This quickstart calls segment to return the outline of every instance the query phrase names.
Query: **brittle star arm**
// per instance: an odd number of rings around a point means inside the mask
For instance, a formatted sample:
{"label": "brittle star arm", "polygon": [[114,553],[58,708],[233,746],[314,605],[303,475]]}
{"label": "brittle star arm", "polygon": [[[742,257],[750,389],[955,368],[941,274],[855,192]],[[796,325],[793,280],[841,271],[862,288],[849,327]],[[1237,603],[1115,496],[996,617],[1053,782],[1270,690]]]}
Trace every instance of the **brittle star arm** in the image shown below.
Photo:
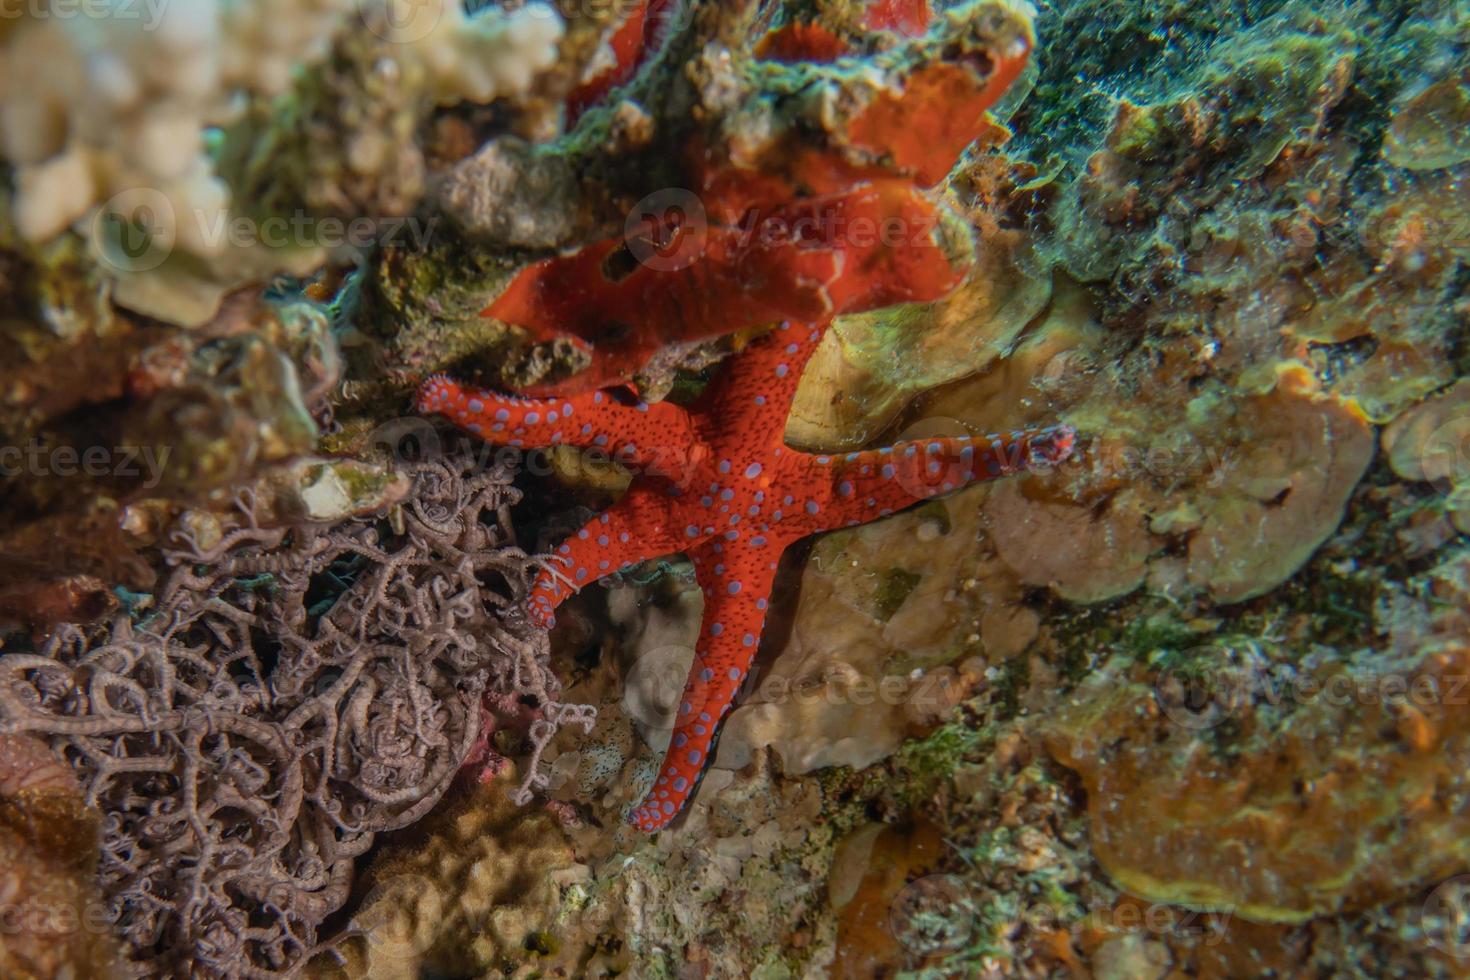
{"label": "brittle star arm", "polygon": [[827,498],[805,521],[813,531],[867,522],[976,482],[1042,469],[1063,462],[1073,453],[1076,432],[1064,425],[979,437],[947,437],[905,441],[886,448],[838,455],[807,456],[807,462],[814,470],[827,472],[822,484],[828,488]]}
{"label": "brittle star arm", "polygon": [[757,652],[779,557],[791,538],[756,535],[710,541],[688,552],[705,598],[702,622],[693,662],[680,700],[669,745],[650,792],[629,815],[630,822],[647,833],[666,826],[683,808],[693,794],[712,755],[718,730],[751,666]]}
{"label": "brittle star arm", "polygon": [[418,412],[440,414],[474,435],[492,443],[518,447],[547,447],[562,444],[605,451],[616,460],[636,465],[662,463],[658,447],[692,446],[697,442],[689,414],[681,407],[667,402],[622,404],[611,392],[596,391],[565,398],[525,398],[481,388],[463,386],[441,374],[425,379],[419,390],[416,403]]}
{"label": "brittle star arm", "polygon": [[613,507],[592,519],[555,550],[554,555],[559,568],[542,570],[533,584],[529,598],[531,614],[535,622],[549,630],[555,623],[555,610],[567,597],[596,580],[649,559],[680,551],[689,539],[684,528],[673,528],[667,490],[635,485]]}

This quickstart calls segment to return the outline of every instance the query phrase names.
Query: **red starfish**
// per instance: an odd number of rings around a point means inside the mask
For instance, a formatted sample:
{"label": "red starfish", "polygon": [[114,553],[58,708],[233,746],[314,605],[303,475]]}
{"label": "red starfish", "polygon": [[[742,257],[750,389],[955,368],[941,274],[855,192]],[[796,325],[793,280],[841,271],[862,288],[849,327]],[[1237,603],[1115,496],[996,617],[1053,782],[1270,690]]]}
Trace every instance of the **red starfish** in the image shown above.
{"label": "red starfish", "polygon": [[530,609],[538,622],[550,629],[556,606],[575,590],[595,580],[653,557],[683,551],[691,558],[705,599],[702,629],[667,753],[651,792],[629,815],[630,822],[648,833],[666,826],[688,801],[707,763],[720,723],[748,671],[757,648],[779,557],[786,545],[815,532],[867,522],[976,481],[1059,463],[1071,454],[1075,433],[1067,425],[980,438],[937,438],[837,456],[807,454],[785,447],[782,434],[802,370],[822,335],[822,328],[787,324],[753,342],[688,410],[669,403],[624,402],[602,390],[563,399],[528,399],[462,387],[440,375],[426,380],[418,395],[418,410],[444,415],[473,434],[496,443],[533,446],[561,444],[606,448],[635,470],[635,478],[624,497],[559,547],[568,575],[544,572],[533,586]]}

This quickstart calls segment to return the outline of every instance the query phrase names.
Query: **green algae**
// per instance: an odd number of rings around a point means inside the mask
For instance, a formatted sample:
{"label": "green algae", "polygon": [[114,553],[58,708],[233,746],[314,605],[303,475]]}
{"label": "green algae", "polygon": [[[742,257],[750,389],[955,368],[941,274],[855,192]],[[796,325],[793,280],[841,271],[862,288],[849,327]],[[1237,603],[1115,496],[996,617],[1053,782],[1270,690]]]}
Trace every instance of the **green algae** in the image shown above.
{"label": "green algae", "polygon": [[888,621],[898,610],[922,580],[922,575],[900,568],[891,568],[881,573],[880,582],[874,597],[876,618],[884,622]]}

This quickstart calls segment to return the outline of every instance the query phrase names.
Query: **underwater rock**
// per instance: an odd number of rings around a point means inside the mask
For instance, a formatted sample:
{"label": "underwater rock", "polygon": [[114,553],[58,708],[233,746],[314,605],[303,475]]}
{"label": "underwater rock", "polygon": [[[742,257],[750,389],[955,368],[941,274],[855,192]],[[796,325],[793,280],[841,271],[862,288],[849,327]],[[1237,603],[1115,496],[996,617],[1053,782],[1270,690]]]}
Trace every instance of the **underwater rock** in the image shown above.
{"label": "underwater rock", "polygon": [[[966,215],[976,229],[975,259],[964,280],[944,297],[928,304],[904,304],[870,312],[835,317],[832,330],[805,373],[786,431],[790,444],[813,450],[846,450],[858,448],[876,440],[917,394],[984,370],[1006,353],[1022,330],[1046,308],[1052,291],[1049,277],[1040,273],[1029,234],[1001,224],[1002,215],[987,210],[977,199]],[[982,168],[978,164],[957,176],[960,181],[975,180]],[[996,196],[1013,200],[1013,193],[995,191]]]}
{"label": "underwater rock", "polygon": [[1312,367],[1335,392],[1356,399],[1371,420],[1384,425],[1424,396],[1453,380],[1454,312],[1444,307],[1443,298],[1454,286],[1458,268],[1470,255],[1470,216],[1459,204],[1470,187],[1470,173],[1428,174],[1365,215],[1360,229],[1361,253],[1341,253],[1309,278],[1314,297],[1309,312],[1289,325],[1287,336],[1297,343],[1296,358]]}
{"label": "underwater rock", "polygon": [[1085,171],[1069,189],[1057,241],[1072,274],[1083,281],[1109,278],[1123,267],[1144,263],[1161,243],[1154,240],[1154,231],[1175,227],[1218,201],[1236,181],[1254,181],[1293,144],[1309,146],[1319,138],[1326,114],[1342,96],[1352,76],[1357,43],[1352,32],[1324,17],[1304,13],[1271,18],[1211,49],[1211,61],[1178,85],[1185,91],[1166,101],[1147,105],[1119,100],[1104,148],[1090,158]]}
{"label": "underwater rock", "polygon": [[1293,575],[1339,525],[1350,496],[1372,460],[1375,445],[1372,430],[1355,407],[1289,383],[1286,377],[1273,394],[1246,402],[1231,423],[1242,426],[1241,451],[1230,463],[1217,491],[1205,494],[1199,505],[1203,518],[1190,540],[1186,575],[1192,584],[1207,589],[1220,602],[1237,602],[1263,594]]}
{"label": "underwater rock", "polygon": [[[88,502],[84,510],[41,518],[7,530],[0,538],[0,586],[14,601],[35,600],[16,611],[18,619],[39,627],[62,622],[88,622],[116,607],[111,591],[115,585],[145,590],[157,580],[157,570],[139,554],[139,543],[128,530],[128,511],[111,498],[99,497]],[[79,613],[75,620],[55,615],[68,610]]]}
{"label": "underwater rock", "polygon": [[[104,806],[102,878],[141,971],[468,976],[1129,976],[1462,975],[1467,738],[1452,687],[1469,672],[1464,462],[1468,13],[1463,0],[1334,5],[1305,0],[1023,3],[894,1],[490,4],[260,0],[170,7],[156,31],[60,17],[60,2],[0,18],[0,631],[0,728],[39,731]],[[426,373],[447,368],[516,389],[630,380],[644,399],[686,402],[773,320],[841,310],[787,429],[793,444],[858,449],[887,436],[978,434],[1062,417],[1086,454],[1064,470],[964,492],[815,542],[782,570],[767,644],[688,813],[650,840],[622,823],[654,781],[701,608],[680,560],[646,565],[576,600],[551,638],[526,633],[519,603],[536,554],[630,482],[628,470],[562,447],[552,463],[484,477],[412,462],[458,444],[408,413],[406,393]],[[214,230],[298,214],[367,230],[369,248],[240,244]],[[43,820],[0,826],[11,877],[73,900],[93,869],[37,865]],[[762,244],[739,236],[824,213],[913,223],[921,241],[863,248],[842,228]],[[136,476],[78,474],[53,448],[136,448]],[[53,932],[4,929],[5,951],[69,956]],[[10,471],[31,440],[69,475]],[[704,264],[650,270],[694,239]],[[72,805],[79,792],[50,779],[29,789]],[[195,786],[202,834],[180,817]],[[19,744],[0,734],[0,771]]]}
{"label": "underwater rock", "polygon": [[472,156],[460,162],[436,188],[436,204],[471,244],[481,247],[491,244],[509,249],[551,249],[571,240],[587,219],[577,211],[581,202],[575,195],[576,176],[570,162],[558,154],[541,151],[522,140],[507,136],[490,141]]}
{"label": "underwater rock", "polygon": [[1439,170],[1470,163],[1470,80],[1468,76],[1455,77],[1449,67],[1450,75],[1425,84],[1417,91],[1408,89],[1400,95],[1386,133],[1383,148],[1384,159],[1392,165],[1415,171]]}
{"label": "underwater rock", "polygon": [[384,980],[407,979],[433,974],[471,976],[495,970],[524,976],[521,971],[556,961],[563,941],[556,935],[575,912],[577,897],[584,894],[590,869],[578,863],[555,815],[545,810],[520,808],[509,800],[505,785],[485,784],[468,791],[419,824],[410,840],[390,845],[371,862],[360,885],[367,895],[358,905],[348,932],[362,934],[361,949],[349,951],[349,973]]}
{"label": "underwater rock", "polygon": [[[1028,496],[1024,487],[1011,487],[991,496],[986,509],[999,555],[1027,585],[1048,586],[1069,601],[1085,603],[1104,602],[1127,594],[1142,585],[1147,575],[1147,561],[1158,550],[1147,529],[1147,503],[1140,494],[1125,490],[1110,498],[1103,509],[1096,510],[1065,500],[1050,499],[1043,493],[1038,499]],[[1033,547],[1039,539],[1052,542],[1045,550]]]}
{"label": "underwater rock", "polygon": [[118,975],[124,961],[112,927],[118,911],[104,900],[95,880],[101,814],[85,803],[73,769],[38,739],[0,734],[0,898],[5,928],[0,929],[0,971],[14,980],[43,980],[58,977],[100,978]]}
{"label": "underwater rock", "polygon": [[[598,726],[586,735],[562,734],[546,753],[553,799],[540,811],[511,811],[491,786],[448,808],[465,827],[503,827],[525,855],[548,855],[547,861],[512,879],[510,895],[520,895],[526,884],[545,904],[508,900],[505,920],[482,928],[487,937],[460,947],[447,945],[411,963],[473,962],[503,936],[527,935],[520,950],[507,945],[498,963],[548,976],[610,976],[679,969],[700,962],[715,976],[770,969],[779,976],[792,961],[818,969],[831,957],[832,923],[822,920],[830,836],[821,826],[821,794],[813,780],[783,780],[773,766],[752,767],[741,773],[712,769],[683,819],[651,840],[622,820],[655,775],[633,726],[649,727],[643,703],[623,692],[624,683],[657,693],[658,684],[648,682],[659,661],[639,667],[658,648],[645,645],[674,630],[684,605],[698,624],[697,601],[684,603],[680,578],[666,575],[646,585],[618,590],[619,622],[632,631],[641,656],[631,663],[579,673],[565,697],[598,705]],[[386,901],[379,906],[400,925],[387,936],[409,936],[409,918],[422,913],[451,922],[475,921],[457,910],[499,880],[499,871],[522,867],[522,856],[506,852],[478,880],[461,874],[466,860],[501,846],[473,840],[442,861],[422,861],[455,835],[409,833],[384,850],[382,864],[413,869],[432,884],[429,903]],[[649,617],[655,628],[644,632],[636,599],[640,593],[670,607]],[[432,927],[413,943],[421,950],[438,934]],[[606,647],[606,634],[587,631],[583,639]],[[565,606],[569,627],[577,620]],[[682,671],[671,682],[682,686]]]}
{"label": "underwater rock", "polygon": [[1445,508],[1456,527],[1463,533],[1470,534],[1470,380],[1462,380],[1407,412],[1383,431],[1383,447],[1392,470],[1404,480],[1429,483],[1444,496]]}
{"label": "underwater rock", "polygon": [[666,751],[674,726],[679,698],[695,654],[704,599],[693,574],[693,566],[682,562],[672,566],[658,560],[649,564],[657,567],[660,580],[656,587],[635,587],[632,582],[608,591],[608,614],[610,622],[621,631],[621,641],[618,645],[621,703],[645,744],[657,752]]}
{"label": "underwater rock", "polygon": [[966,654],[978,655],[980,618],[988,605],[1004,606],[1001,594],[981,596],[975,583],[985,562],[973,553],[973,490],[883,522],[825,536],[814,547],[802,578],[799,601],[789,630],[767,630],[781,644],[732,712],[722,733],[714,765],[740,770],[768,750],[780,758],[783,773],[802,774],[833,765],[864,768],[892,754],[906,738],[929,731],[959,701],[974,678],[962,679],[949,665]]}
{"label": "underwater rock", "polygon": [[923,946],[925,939],[940,945],[949,937],[924,935],[923,917],[952,914],[957,910],[944,907],[959,898],[944,876],[924,874],[939,864],[946,850],[940,829],[930,823],[914,827],[873,825],[859,829],[839,844],[834,861],[834,881],[838,875],[840,863],[855,865],[865,873],[832,896],[832,904],[839,914],[836,955],[831,967],[833,976],[874,976],[903,958],[904,945]]}
{"label": "underwater rock", "polygon": [[[71,293],[57,292],[62,278],[78,272],[74,250],[62,244],[17,295],[16,318],[0,321],[0,343],[16,355],[0,373],[9,394],[0,410],[0,433],[4,433],[4,510],[0,512],[0,587],[12,598],[30,594],[41,608],[72,609],[76,616],[22,616],[32,622],[89,621],[113,606],[105,591],[87,585],[88,577],[136,589],[149,589],[157,574],[139,552],[156,544],[168,521],[185,505],[228,510],[239,488],[268,477],[284,490],[292,464],[316,445],[324,399],[341,381],[342,365],[327,312],[310,301],[270,302],[244,292],[233,295],[206,327],[186,333],[100,307],[108,293],[99,280],[83,273]],[[368,466],[347,461],[330,467],[351,485],[349,508],[369,510],[390,498],[387,474],[370,475]],[[281,518],[313,512],[303,498],[287,505],[283,497]],[[76,384],[77,371],[86,372],[86,384]]]}
{"label": "underwater rock", "polygon": [[[0,338],[0,430],[16,445],[37,434],[41,423],[88,405],[120,397],[125,392],[127,371],[144,349],[161,339],[165,331],[117,313],[110,305],[107,279],[75,241],[63,241],[27,259],[9,249],[15,232],[7,206],[0,200]],[[87,384],[75,383],[82,376]]]}
{"label": "underwater rock", "polygon": [[1297,646],[1292,641],[1222,636],[1145,669],[1120,659],[1105,665],[1081,684],[1047,730],[1047,747],[1058,760],[1080,773],[1087,788],[1092,850],[1118,886],[1153,901],[1232,913],[1251,921],[1295,923],[1380,902],[1450,875],[1470,858],[1461,807],[1470,737],[1463,708],[1470,647],[1465,646],[1467,559],[1453,556],[1379,605],[1376,627],[1391,639],[1387,650]]}
{"label": "underwater rock", "polygon": [[0,563],[0,630],[18,627],[40,631],[62,622],[93,622],[116,610],[118,602],[109,583],[91,575],[53,576],[39,563],[16,562],[13,558]]}
{"label": "underwater rock", "polygon": [[1449,78],[1432,84],[1399,108],[1389,128],[1384,148],[1385,159],[1391,164],[1413,170],[1438,170],[1470,162],[1470,138],[1465,137],[1470,128],[1470,93],[1464,80]]}
{"label": "underwater rock", "polygon": [[[989,371],[941,390],[917,404],[913,414],[974,426],[1001,413],[1047,399],[1063,401],[1062,416],[1091,438],[1082,467],[1045,479],[996,487],[984,508],[1000,555],[1027,585],[1049,586],[1073,602],[1100,602],[1126,595],[1154,577],[1152,587],[1177,594],[1207,592],[1220,602],[1238,602],[1273,589],[1298,569],[1340,522],[1346,501],[1373,457],[1375,433],[1355,404],[1321,392],[1306,370],[1286,364],[1263,395],[1200,385],[1179,405],[1181,377],[1127,358],[1099,370],[1095,366],[1107,349],[1106,337],[1088,325],[1089,309],[1073,300],[1060,302],[1010,357]],[[1182,564],[1170,551],[1181,541],[1187,554]]]}

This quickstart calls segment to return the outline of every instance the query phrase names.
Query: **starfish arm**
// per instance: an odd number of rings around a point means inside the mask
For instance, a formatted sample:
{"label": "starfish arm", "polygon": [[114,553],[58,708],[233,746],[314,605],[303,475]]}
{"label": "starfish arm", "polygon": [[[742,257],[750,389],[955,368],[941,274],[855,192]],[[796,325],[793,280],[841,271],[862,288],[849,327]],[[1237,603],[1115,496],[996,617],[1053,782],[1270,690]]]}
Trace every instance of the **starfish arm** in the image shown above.
{"label": "starfish arm", "polygon": [[712,428],[711,442],[727,441],[731,436],[740,439],[780,439],[805,366],[819,345],[826,329],[826,324],[783,323],[750,343],[738,356],[730,358],[720,377],[712,383],[693,410]]}
{"label": "starfish arm", "polygon": [[623,404],[604,391],[594,391],[566,398],[523,398],[486,389],[462,386],[441,374],[426,379],[419,389],[416,405],[418,412],[441,414],[465,430],[489,442],[513,446],[544,447],[562,444],[604,450],[619,461],[637,464],[665,464],[668,447],[694,447],[694,428],[684,408],[667,402]]}
{"label": "starfish arm", "polygon": [[711,541],[689,551],[704,595],[704,611],[695,657],[682,695],[671,740],[653,786],[642,802],[629,813],[629,822],[645,832],[655,832],[670,823],[691,798],[712,755],[718,730],[751,666],[759,644],[778,560],[787,540],[756,535],[731,541]]}
{"label": "starfish arm", "polygon": [[808,462],[817,472],[813,478],[824,491],[816,494],[816,511],[808,506],[804,521],[815,530],[867,522],[976,482],[1051,467],[1069,458],[1075,445],[1075,431],[1064,425],[979,437],[949,437],[905,441],[890,447],[836,456],[808,456]]}
{"label": "starfish arm", "polygon": [[686,529],[673,527],[674,510],[666,490],[635,483],[614,506],[591,520],[555,550],[554,567],[545,568],[536,578],[528,598],[532,619],[548,630],[555,624],[555,609],[568,597],[594,581],[652,558],[680,551],[689,539]]}

